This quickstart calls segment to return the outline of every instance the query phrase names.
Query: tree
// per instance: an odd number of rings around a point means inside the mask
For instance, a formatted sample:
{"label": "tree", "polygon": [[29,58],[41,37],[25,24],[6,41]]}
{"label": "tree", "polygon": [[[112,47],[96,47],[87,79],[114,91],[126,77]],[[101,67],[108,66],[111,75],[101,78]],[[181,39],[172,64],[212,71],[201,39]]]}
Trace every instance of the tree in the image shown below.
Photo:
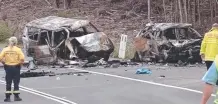
{"label": "tree", "polygon": [[64,0],[65,4],[64,2],[65,8],[66,9],[70,9],[71,8],[71,4],[72,0]]}
{"label": "tree", "polygon": [[167,20],[166,13],[166,11],[165,0],[163,0],[163,4],[164,12],[164,16],[165,22]]}
{"label": "tree", "polygon": [[188,22],[187,9],[187,0],[183,0],[184,7],[185,17],[185,22],[187,23]]}
{"label": "tree", "polygon": [[56,7],[59,8],[60,6],[60,0],[56,0],[55,3],[56,3]]}
{"label": "tree", "polygon": [[183,23],[183,19],[182,8],[181,0],[178,0],[179,9],[180,19],[180,23]]}
{"label": "tree", "polygon": [[148,0],[148,21],[151,22],[151,2],[152,1]]}
{"label": "tree", "polygon": [[198,0],[197,5],[198,3],[198,16],[199,26],[201,23],[201,17],[200,13],[201,15],[200,4],[200,0]]}
{"label": "tree", "polygon": [[[66,9],[70,9],[71,7],[72,0],[63,0],[64,8]],[[60,0],[56,0],[56,7],[59,8],[60,8],[61,1]]]}

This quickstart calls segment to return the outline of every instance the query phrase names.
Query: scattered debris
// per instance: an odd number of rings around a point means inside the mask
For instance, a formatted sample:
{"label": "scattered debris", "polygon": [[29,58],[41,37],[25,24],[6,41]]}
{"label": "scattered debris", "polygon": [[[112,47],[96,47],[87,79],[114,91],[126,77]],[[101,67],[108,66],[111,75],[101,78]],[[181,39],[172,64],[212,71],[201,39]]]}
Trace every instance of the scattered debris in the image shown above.
{"label": "scattered debris", "polygon": [[29,71],[21,73],[20,77],[23,78],[34,77],[38,77],[45,76],[49,75],[50,72],[43,72],[45,71],[39,72],[32,72]]}
{"label": "scattered debris", "polygon": [[60,77],[57,77],[56,80],[60,80]]}
{"label": "scattered debris", "polygon": [[69,72],[65,73],[56,73],[56,75],[71,75],[82,76],[84,74],[89,74],[89,72]]}
{"label": "scattered debris", "polygon": [[164,70],[169,69],[169,67],[158,67],[157,70]]}
{"label": "scattered debris", "polygon": [[28,69],[31,70],[35,70],[39,67],[37,67],[35,62],[36,61],[33,60],[29,61],[29,62],[27,66]]}
{"label": "scattered debris", "polygon": [[194,67],[199,64],[193,65],[188,64],[190,65],[187,66],[192,67]]}
{"label": "scattered debris", "polygon": [[116,60],[104,61],[103,59],[99,59],[101,60],[98,60],[94,62],[90,63],[91,62],[88,62],[81,66],[84,68],[90,67],[103,66],[105,68],[109,68],[109,67],[113,68],[117,68],[121,66],[127,67],[128,66],[133,66],[140,65],[138,63],[129,61],[124,61]]}
{"label": "scattered debris", "polygon": [[160,78],[165,78],[165,76],[164,75],[160,75]]}
{"label": "scattered debris", "polygon": [[203,62],[202,61],[200,55],[199,56],[201,41],[202,41],[202,37],[197,31],[192,28],[191,29],[191,24],[179,23],[154,23],[156,24],[151,24],[147,26],[144,30],[140,31],[136,37],[134,39],[134,44],[137,51],[136,52],[134,57],[131,61],[148,62],[161,62],[166,63],[164,62],[172,63],[176,63],[180,60],[179,65],[187,65],[187,63]]}
{"label": "scattered debris", "polygon": [[136,74],[152,74],[151,70],[146,68],[139,68],[138,70],[137,68]]}
{"label": "scattered debris", "polygon": [[132,66],[141,65],[139,63],[133,62],[129,62],[128,65]]}
{"label": "scattered debris", "polygon": [[110,65],[113,67],[111,68],[117,68],[121,65],[118,63]]}
{"label": "scattered debris", "polygon": [[87,63],[81,67],[85,68],[90,67],[94,67],[98,66],[97,63]]}
{"label": "scattered debris", "polygon": [[81,64],[77,61],[69,61],[69,64],[72,65],[78,65]]}
{"label": "scattered debris", "polygon": [[30,72],[30,70],[26,72],[22,72],[20,76],[21,76],[21,78],[37,77],[48,76],[54,76],[69,75],[82,76],[86,74],[91,74],[88,72],[68,72],[62,73],[64,72],[60,73],[57,73],[49,71],[51,72],[43,72],[45,71],[37,72]]}
{"label": "scattered debris", "polygon": [[51,73],[51,72],[47,75],[50,76],[56,76],[56,74],[55,73]]}
{"label": "scattered debris", "polygon": [[78,76],[84,76],[81,74],[75,74]]}

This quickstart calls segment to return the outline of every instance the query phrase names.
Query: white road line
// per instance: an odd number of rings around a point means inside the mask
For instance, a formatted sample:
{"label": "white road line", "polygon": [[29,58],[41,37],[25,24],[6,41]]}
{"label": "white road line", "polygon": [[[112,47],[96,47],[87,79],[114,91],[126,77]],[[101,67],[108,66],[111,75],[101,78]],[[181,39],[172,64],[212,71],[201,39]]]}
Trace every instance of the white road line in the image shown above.
{"label": "white road line", "polygon": [[[186,91],[193,92],[201,94],[204,93],[200,91],[187,88],[180,87],[169,85],[158,83],[148,81],[137,79],[126,77],[121,76],[117,75],[110,74],[97,72],[93,71],[79,69],[71,68],[69,68],[77,71],[89,72],[90,73],[102,75],[107,76],[118,78],[128,80],[139,82],[145,83],[158,86],[163,86],[164,87],[177,89]],[[214,97],[217,95],[213,94],[211,95]]]}
{"label": "white road line", "polygon": [[[20,86],[20,89],[27,92],[34,94],[39,96],[44,97],[51,100],[58,102],[62,104],[78,104],[76,103],[71,101],[58,97],[52,95],[42,92],[32,89],[22,86]],[[0,80],[1,85],[2,84],[6,84],[5,81]]]}
{"label": "white road line", "polygon": [[[60,100],[56,99],[46,96],[33,92],[20,88],[20,90],[34,94],[48,99],[58,102],[62,104],[70,104],[65,102],[64,102]],[[4,82],[0,82],[0,83],[5,85],[5,83]]]}
{"label": "white road line", "polygon": [[42,92],[32,89],[22,86],[19,86],[22,88],[28,90],[32,92],[34,92],[44,95],[49,96],[56,99],[67,102],[71,104],[78,104],[74,102],[73,102],[69,100],[68,100],[58,97],[52,95]]}

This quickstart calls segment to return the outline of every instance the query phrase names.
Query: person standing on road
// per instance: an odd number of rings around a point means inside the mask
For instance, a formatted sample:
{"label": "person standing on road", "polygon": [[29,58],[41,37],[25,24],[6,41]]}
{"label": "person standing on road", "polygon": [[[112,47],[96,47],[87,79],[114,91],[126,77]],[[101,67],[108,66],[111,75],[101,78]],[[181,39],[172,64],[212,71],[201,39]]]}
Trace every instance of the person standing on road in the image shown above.
{"label": "person standing on road", "polygon": [[218,24],[216,23],[215,22],[212,26],[212,28],[209,32],[208,31],[205,35],[201,44],[200,54],[203,61],[205,61],[207,69],[207,71],[212,64],[216,56],[217,54],[218,56]]}
{"label": "person standing on road", "polygon": [[[206,104],[211,95],[213,91],[213,87],[216,86],[216,83],[218,79],[218,55],[217,55],[214,61],[208,71],[207,71],[202,79],[205,83],[203,90],[203,94],[201,102],[201,104]],[[215,104],[218,104],[218,93],[217,91],[216,99],[214,101]]]}
{"label": "person standing on road", "polygon": [[[23,100],[19,97],[20,92],[19,92],[20,74],[21,67],[24,61],[24,55],[21,49],[16,46],[17,44],[17,39],[16,37],[12,37],[10,38],[9,39],[9,45],[3,49],[1,53],[0,54],[0,61],[3,63],[6,74],[5,78],[6,82],[6,91],[5,96],[7,97],[3,100],[6,102],[10,102],[11,100],[10,98],[11,94],[14,94],[14,99],[15,101],[19,101]],[[11,91],[11,86],[13,80],[14,85],[14,89],[15,90]]]}

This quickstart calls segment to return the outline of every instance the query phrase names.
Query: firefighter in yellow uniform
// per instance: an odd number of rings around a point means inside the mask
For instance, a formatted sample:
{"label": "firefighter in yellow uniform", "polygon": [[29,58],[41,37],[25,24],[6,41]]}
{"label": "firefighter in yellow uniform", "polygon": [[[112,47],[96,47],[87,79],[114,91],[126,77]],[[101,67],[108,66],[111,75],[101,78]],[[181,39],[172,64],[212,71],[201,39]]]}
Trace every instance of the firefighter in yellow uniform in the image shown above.
{"label": "firefighter in yellow uniform", "polygon": [[[9,45],[3,49],[1,53],[0,54],[0,60],[4,65],[4,67],[6,74],[5,78],[6,82],[6,91],[5,96],[7,97],[3,100],[6,102],[10,102],[11,100],[10,98],[11,94],[14,94],[14,99],[15,101],[19,101],[23,100],[19,97],[20,92],[19,92],[20,74],[21,67],[24,61],[24,55],[21,49],[16,46],[17,44],[17,38],[15,37],[11,37],[9,40]],[[11,87],[12,83],[13,80],[14,86],[14,90],[12,91]]]}
{"label": "firefighter in yellow uniform", "polygon": [[214,24],[213,24],[212,28],[209,32],[208,31],[205,35],[201,44],[200,54],[202,58],[202,60],[204,60],[206,64],[207,69],[207,71],[213,62],[216,56],[217,54],[218,56],[218,24],[216,23]]}

